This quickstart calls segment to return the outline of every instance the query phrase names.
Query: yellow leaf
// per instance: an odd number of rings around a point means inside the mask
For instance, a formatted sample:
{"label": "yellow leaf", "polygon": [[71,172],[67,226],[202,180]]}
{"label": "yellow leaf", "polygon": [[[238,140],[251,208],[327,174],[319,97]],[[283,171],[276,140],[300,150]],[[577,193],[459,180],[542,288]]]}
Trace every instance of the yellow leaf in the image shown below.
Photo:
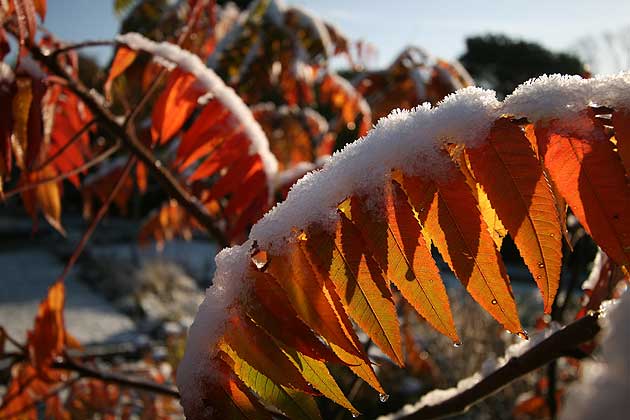
{"label": "yellow leaf", "polygon": [[321,275],[329,277],[349,314],[372,339],[377,346],[397,364],[402,365],[403,361],[402,357],[401,340],[396,314],[390,291],[376,263],[366,250],[365,245],[356,229],[348,219],[340,211],[340,219],[333,235],[316,226],[311,226],[307,231],[306,247],[315,268]]}
{"label": "yellow leaf", "polygon": [[448,336],[455,342],[459,341],[450,310],[447,295],[438,270],[422,235],[420,226],[403,190],[397,182],[393,181],[391,191],[383,196],[384,208],[370,211],[367,198],[352,197],[350,201],[350,210],[346,213],[359,230],[369,249],[389,280],[395,284],[402,294],[425,319],[440,332]]}
{"label": "yellow leaf", "polygon": [[296,419],[317,420],[321,420],[320,414],[314,399],[309,395],[278,385],[266,376],[254,368],[243,359],[239,357],[237,353],[228,346],[226,346],[220,355],[231,367],[238,377],[264,401],[274,406],[291,418]]}
{"label": "yellow leaf", "polygon": [[288,253],[284,255],[269,255],[269,262],[268,271],[275,278],[284,290],[300,318],[316,332],[328,341],[331,345],[336,344],[347,352],[356,356],[361,356],[361,352],[350,339],[341,326],[341,316],[346,315],[335,312],[330,301],[324,293],[322,282],[315,275],[309,262],[305,257],[302,248],[294,244],[288,247]]}
{"label": "yellow leaf", "polygon": [[290,348],[287,352],[289,356],[300,371],[305,379],[316,389],[320,391],[323,395],[350,411],[354,415],[360,414],[352,405],[345,396],[330,373],[325,363],[316,360],[302,354]]}

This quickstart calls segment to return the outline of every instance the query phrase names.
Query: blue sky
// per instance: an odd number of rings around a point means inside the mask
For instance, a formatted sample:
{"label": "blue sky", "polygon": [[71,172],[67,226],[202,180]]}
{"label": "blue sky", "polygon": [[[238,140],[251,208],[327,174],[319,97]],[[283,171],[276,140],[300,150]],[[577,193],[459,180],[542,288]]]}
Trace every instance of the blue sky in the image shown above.
{"label": "blue sky", "polygon": [[[352,39],[362,39],[374,45],[379,51],[377,65],[385,65],[406,45],[415,44],[425,48],[434,54],[448,59],[456,57],[465,50],[464,40],[467,36],[490,32],[501,33],[539,42],[554,50],[565,49],[582,37],[620,29],[630,25],[630,2],[622,0],[528,0],[519,2],[494,0],[466,1],[462,0],[436,1],[369,0],[358,1],[340,0],[324,0],[310,1],[292,0],[288,3],[302,6],[337,25]],[[89,39],[112,38],[118,29],[118,21],[112,10],[113,0],[48,0],[49,12],[45,25],[63,39],[74,41]]]}

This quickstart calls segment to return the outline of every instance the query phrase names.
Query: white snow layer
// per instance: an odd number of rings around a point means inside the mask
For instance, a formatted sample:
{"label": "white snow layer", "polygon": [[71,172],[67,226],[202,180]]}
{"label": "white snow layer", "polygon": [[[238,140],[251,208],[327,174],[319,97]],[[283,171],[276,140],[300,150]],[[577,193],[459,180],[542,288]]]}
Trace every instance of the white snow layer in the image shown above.
{"label": "white snow layer", "polygon": [[228,316],[227,308],[238,304],[235,297],[244,296],[236,290],[245,286],[243,271],[249,261],[249,243],[256,240],[261,249],[280,251],[295,234],[293,228],[303,228],[317,222],[325,224],[336,220],[336,206],[350,195],[363,192],[371,192],[382,187],[394,168],[434,179],[445,176],[448,158],[440,151],[445,142],[458,143],[470,147],[478,146],[486,137],[494,121],[504,114],[527,118],[533,122],[545,122],[560,118],[568,125],[591,104],[630,109],[630,71],[619,75],[584,80],[579,77],[544,76],[523,84],[502,103],[497,100],[495,92],[473,87],[466,88],[448,96],[434,109],[428,103],[410,110],[397,110],[381,120],[364,138],[348,145],[329,160],[322,169],[307,174],[294,185],[285,201],[272,209],[253,228],[246,244],[223,251],[217,258],[217,272],[214,285],[208,289],[206,300],[201,306],[191,329],[185,356],[178,371],[178,384],[185,401],[200,397],[198,384],[213,373],[206,365],[219,338]]}
{"label": "white snow layer", "polygon": [[608,312],[602,323],[603,330],[602,355],[601,361],[589,361],[582,364],[582,375],[581,380],[570,388],[560,420],[583,420],[599,418],[604,415],[606,419],[613,420],[627,419],[630,411],[630,293],[625,293]]}
{"label": "white snow layer", "polygon": [[137,33],[132,33],[116,36],[117,42],[125,44],[131,49],[144,51],[173,63],[183,70],[195,76],[200,87],[206,91],[209,96],[217,99],[242,123],[250,141],[250,154],[256,154],[260,156],[270,189],[272,191],[274,179],[278,169],[278,162],[269,148],[269,144],[265,134],[247,106],[232,88],[228,87],[215,72],[206,66],[198,56],[171,43],[165,42],[156,43]]}
{"label": "white snow layer", "polygon": [[207,289],[205,298],[200,306],[196,317],[188,332],[186,350],[183,358],[177,369],[177,385],[181,392],[182,405],[188,409],[195,406],[195,410],[203,410],[201,394],[205,388],[199,385],[202,380],[213,375],[212,358],[216,353],[216,345],[218,338],[224,334],[227,319],[234,311],[238,311],[243,299],[247,299],[248,289],[245,274],[250,258],[251,241],[247,241],[242,245],[224,249],[216,257],[216,270],[213,280],[213,285]]}

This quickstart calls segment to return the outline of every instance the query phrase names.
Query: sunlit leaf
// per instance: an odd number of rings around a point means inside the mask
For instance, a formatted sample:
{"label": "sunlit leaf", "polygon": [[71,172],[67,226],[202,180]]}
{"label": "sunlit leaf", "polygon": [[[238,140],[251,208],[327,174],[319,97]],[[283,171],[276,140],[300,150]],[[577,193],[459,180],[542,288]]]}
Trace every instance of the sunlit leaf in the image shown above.
{"label": "sunlit leaf", "polygon": [[542,166],[536,157],[520,127],[506,119],[500,119],[495,124],[483,146],[467,151],[475,175],[487,193],[490,200],[514,241],[542,293],[545,311],[550,313],[560,279],[560,271],[562,259],[561,234],[558,224],[559,219],[552,190],[543,172]]}

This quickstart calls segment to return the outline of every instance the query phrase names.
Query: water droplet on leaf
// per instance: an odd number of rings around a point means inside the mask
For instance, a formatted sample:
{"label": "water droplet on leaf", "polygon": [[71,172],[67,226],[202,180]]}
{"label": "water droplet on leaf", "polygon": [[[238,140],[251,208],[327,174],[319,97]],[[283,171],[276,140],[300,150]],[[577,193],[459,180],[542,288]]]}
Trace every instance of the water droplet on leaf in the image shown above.
{"label": "water droplet on leaf", "polygon": [[252,262],[255,264],[256,268],[262,271],[265,269],[269,261],[267,252],[263,250],[257,250],[251,257]]}

